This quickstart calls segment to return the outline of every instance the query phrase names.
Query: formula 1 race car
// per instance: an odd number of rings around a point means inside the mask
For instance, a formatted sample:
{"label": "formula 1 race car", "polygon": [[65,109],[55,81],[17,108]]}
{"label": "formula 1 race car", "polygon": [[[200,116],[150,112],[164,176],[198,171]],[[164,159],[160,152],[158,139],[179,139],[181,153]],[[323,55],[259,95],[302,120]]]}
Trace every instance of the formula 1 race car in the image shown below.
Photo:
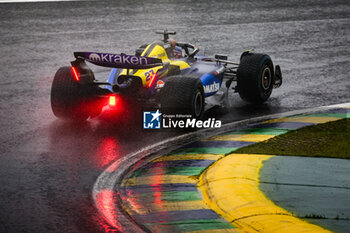
{"label": "formula 1 race car", "polygon": [[[177,43],[168,35],[175,35],[174,31],[165,30],[156,32],[163,35],[163,40],[143,45],[137,49],[135,55],[89,52],[74,52],[75,60],[71,62],[71,66],[59,68],[54,77],[51,90],[51,104],[54,115],[61,118],[77,121],[81,121],[98,116],[106,105],[117,111],[124,110],[136,106],[158,108],[164,112],[183,113],[198,119],[203,115],[206,101],[217,94],[220,88],[227,91],[232,88],[243,100],[256,104],[265,102],[270,96],[273,88],[279,87],[282,83],[281,69],[278,65],[274,67],[271,58],[267,55],[246,51],[241,55],[239,63],[228,61],[226,55],[216,55],[212,58],[210,57],[197,55],[199,48],[189,43]],[[96,81],[93,71],[87,66],[86,61],[99,66],[113,68],[106,83]],[[234,81],[235,85],[231,85]]]}

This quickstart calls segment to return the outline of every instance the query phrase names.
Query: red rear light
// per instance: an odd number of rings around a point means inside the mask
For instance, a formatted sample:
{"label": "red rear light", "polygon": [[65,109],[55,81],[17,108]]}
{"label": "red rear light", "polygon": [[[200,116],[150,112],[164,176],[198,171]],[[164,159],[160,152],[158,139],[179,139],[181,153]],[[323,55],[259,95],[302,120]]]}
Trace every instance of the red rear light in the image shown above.
{"label": "red rear light", "polygon": [[80,79],[76,69],[73,65],[72,67],[72,71],[74,75],[74,77],[76,81],[80,81]]}
{"label": "red rear light", "polygon": [[109,106],[112,107],[116,107],[116,101],[117,103],[116,96],[113,95],[109,97]]}
{"label": "red rear light", "polygon": [[120,98],[119,100],[120,97],[116,95],[110,95],[108,98],[108,104],[109,108],[110,108],[114,109],[118,107],[119,109],[120,105],[119,107],[120,103],[119,102]]}

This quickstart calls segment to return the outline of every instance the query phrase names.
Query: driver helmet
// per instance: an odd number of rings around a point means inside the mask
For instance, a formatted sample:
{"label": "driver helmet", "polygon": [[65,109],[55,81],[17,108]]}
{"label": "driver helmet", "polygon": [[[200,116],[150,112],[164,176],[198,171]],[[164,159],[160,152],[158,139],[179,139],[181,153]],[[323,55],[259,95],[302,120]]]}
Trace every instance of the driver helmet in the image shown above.
{"label": "driver helmet", "polygon": [[169,38],[168,42],[169,41],[171,45],[172,52],[175,58],[179,58],[183,57],[181,48],[178,46],[176,46],[176,42],[173,38]]}

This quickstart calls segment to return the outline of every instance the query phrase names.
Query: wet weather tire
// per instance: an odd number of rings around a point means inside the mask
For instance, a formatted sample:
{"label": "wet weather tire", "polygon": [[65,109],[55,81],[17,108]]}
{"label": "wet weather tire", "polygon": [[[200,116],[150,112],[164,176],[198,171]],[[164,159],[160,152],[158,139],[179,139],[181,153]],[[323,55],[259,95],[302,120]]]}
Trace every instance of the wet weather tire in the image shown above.
{"label": "wet weather tire", "polygon": [[188,76],[173,76],[165,82],[165,86],[161,90],[161,101],[162,111],[169,113],[177,114],[178,113],[191,115],[194,118],[198,119],[202,117],[204,110],[204,91],[202,83],[200,79],[194,77]]}
{"label": "wet weather tire", "polygon": [[247,54],[243,54],[237,72],[237,85],[239,94],[242,99],[248,102],[255,104],[259,104],[265,102],[270,96],[272,92],[274,81],[274,73],[273,64],[271,59],[268,55],[264,54],[259,54],[249,53]]}
{"label": "wet weather tire", "polygon": [[51,89],[51,105],[53,113],[56,117],[74,121],[85,121],[89,116],[88,111],[84,105],[84,89],[74,78],[71,67],[61,67],[55,74]]}

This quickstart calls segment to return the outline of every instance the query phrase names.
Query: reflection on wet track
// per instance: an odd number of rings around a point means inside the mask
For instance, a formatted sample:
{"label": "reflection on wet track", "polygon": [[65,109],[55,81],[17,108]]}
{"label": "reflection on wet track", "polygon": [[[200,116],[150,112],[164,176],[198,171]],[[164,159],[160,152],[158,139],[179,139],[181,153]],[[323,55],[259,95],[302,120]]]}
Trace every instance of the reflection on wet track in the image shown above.
{"label": "reflection on wet track", "polygon": [[95,158],[96,158],[96,163],[100,168],[104,168],[110,164],[114,161],[119,157],[119,149],[120,147],[117,142],[116,138],[109,136],[104,138],[103,138],[97,150]]}

